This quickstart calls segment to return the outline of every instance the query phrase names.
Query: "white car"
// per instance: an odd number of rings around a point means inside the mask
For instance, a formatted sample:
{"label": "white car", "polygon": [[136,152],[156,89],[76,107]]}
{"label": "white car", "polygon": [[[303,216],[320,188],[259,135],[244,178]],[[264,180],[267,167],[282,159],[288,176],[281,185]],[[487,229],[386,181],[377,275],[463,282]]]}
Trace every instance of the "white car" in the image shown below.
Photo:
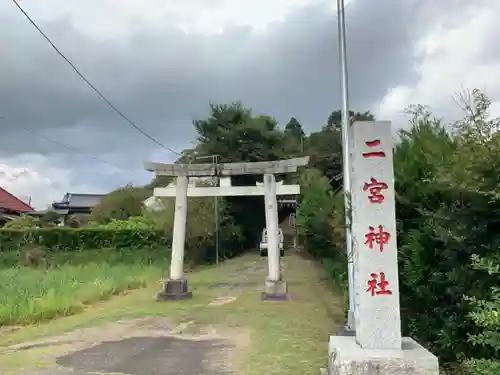
{"label": "white car", "polygon": [[[259,251],[260,249],[261,256],[267,256],[268,250],[268,242],[267,229],[263,229],[259,246]],[[280,255],[284,257],[284,245],[283,247],[284,237],[283,232],[281,228],[278,228],[278,239],[279,241],[278,246],[280,251]]]}

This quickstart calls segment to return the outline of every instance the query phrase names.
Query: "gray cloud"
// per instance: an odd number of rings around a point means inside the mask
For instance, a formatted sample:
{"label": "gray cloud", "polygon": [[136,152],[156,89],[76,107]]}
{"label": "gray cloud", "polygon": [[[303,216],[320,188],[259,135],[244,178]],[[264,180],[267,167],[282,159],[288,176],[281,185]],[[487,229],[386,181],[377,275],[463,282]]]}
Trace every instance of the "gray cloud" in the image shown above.
{"label": "gray cloud", "polygon": [[[166,145],[178,150],[189,147],[194,135],[191,121],[206,114],[209,101],[223,102],[241,100],[257,112],[272,115],[282,122],[295,115],[311,131],[323,125],[329,113],[340,105],[336,16],[322,4],[294,12],[282,22],[271,25],[265,34],[254,34],[250,28],[233,28],[220,35],[207,36],[184,33],[171,27],[137,31],[127,39],[98,41],[80,35],[65,19],[39,25],[94,84],[137,124]],[[1,35],[2,56],[0,63],[0,112],[9,122],[1,123],[0,155],[5,157],[28,151],[54,156],[55,163],[74,167],[75,181],[85,180],[98,168],[85,165],[95,161],[68,154],[64,157],[52,154],[66,150],[23,132],[19,126],[24,126],[95,155],[128,167],[141,168],[142,160],[159,155],[158,147],[133,129],[102,102],[56,54],[37,32],[23,19],[11,13],[0,15]],[[415,15],[427,2],[383,0],[355,0],[347,7],[349,71],[351,104],[354,109],[365,110],[382,98],[388,89],[402,83],[411,83],[413,78],[412,40],[426,29],[422,22],[415,28]],[[107,185],[118,180],[116,176],[103,175],[95,182]],[[99,166],[100,174],[109,169],[105,166]]]}

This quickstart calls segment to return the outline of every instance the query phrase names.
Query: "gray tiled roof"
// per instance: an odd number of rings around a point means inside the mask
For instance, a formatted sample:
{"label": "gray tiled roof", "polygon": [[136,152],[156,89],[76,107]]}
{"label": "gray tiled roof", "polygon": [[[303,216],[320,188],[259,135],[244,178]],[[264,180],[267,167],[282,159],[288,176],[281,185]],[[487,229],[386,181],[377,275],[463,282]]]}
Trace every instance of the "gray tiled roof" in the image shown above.
{"label": "gray tiled roof", "polygon": [[100,203],[101,199],[106,195],[102,194],[87,194],[67,193],[64,197],[63,202],[68,202],[70,207],[93,207]]}

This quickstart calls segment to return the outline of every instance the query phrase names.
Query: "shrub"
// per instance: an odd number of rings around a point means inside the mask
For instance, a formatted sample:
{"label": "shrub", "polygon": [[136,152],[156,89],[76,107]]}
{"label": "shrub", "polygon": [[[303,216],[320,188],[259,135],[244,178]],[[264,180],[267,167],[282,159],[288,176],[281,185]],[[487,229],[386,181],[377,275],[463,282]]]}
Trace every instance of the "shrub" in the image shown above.
{"label": "shrub", "polygon": [[[500,329],[500,256],[496,253],[487,258],[481,258],[477,256],[472,256],[473,264],[473,268],[481,272],[491,279],[491,285],[488,293],[484,299],[478,299],[474,297],[465,297],[472,310],[468,315],[476,329],[468,333],[468,342],[477,348],[480,348],[482,353],[482,359],[469,362],[467,366],[475,368],[479,366],[485,370],[481,374],[498,374],[500,370]],[[491,361],[490,358],[496,358],[498,361]]]}
{"label": "shrub", "polygon": [[68,217],[66,221],[66,225],[73,228],[77,228],[82,227],[88,224],[90,220],[90,214],[80,213],[82,214],[73,214]]}
{"label": "shrub", "polygon": [[332,279],[341,290],[346,308],[348,299],[347,284],[347,256],[345,247],[344,194],[333,194],[328,179],[315,169],[309,169],[302,172],[299,177],[302,190],[302,196],[297,209],[297,226],[302,240],[308,252],[322,263]]}
{"label": "shrub", "polygon": [[50,210],[45,213],[39,218],[39,222],[41,227],[53,227],[60,223],[61,221],[61,214],[60,216],[57,212]]}
{"label": "shrub", "polygon": [[[215,213],[214,200],[211,196],[202,198],[192,198],[188,199],[186,232],[186,261],[192,264],[211,263],[215,261],[215,254],[216,250],[215,239],[215,222],[214,211]],[[243,253],[243,236],[241,228],[236,226],[234,222],[234,218],[229,214],[229,207],[227,203],[224,199],[219,199],[219,252],[220,259],[229,258]],[[162,198],[164,209],[159,211],[145,211],[142,216],[131,218],[125,222],[121,221],[111,221],[107,226],[134,225],[140,227],[149,226],[155,229],[163,229],[170,233],[172,232],[174,219],[175,200],[172,198]]]}
{"label": "shrub", "polygon": [[51,251],[57,250],[72,251],[89,249],[110,248],[122,248],[126,247],[135,248],[152,247],[165,245],[169,243],[170,235],[162,231],[157,231],[149,229],[143,230],[132,229],[80,228],[77,229],[71,228],[57,227],[59,228],[46,228],[19,230],[0,229],[0,244],[2,252],[13,250],[17,251],[31,245],[36,245],[44,247]]}
{"label": "shrub", "polygon": [[297,227],[306,247],[313,256],[321,259],[329,256],[332,250],[332,229],[330,225],[330,220],[333,210],[333,195],[328,180],[317,169],[306,169],[299,177],[301,186],[303,190],[302,196],[297,209]]}
{"label": "shrub", "polygon": [[[464,104],[465,118],[447,129],[422,106],[410,107],[412,129],[400,132],[401,141],[396,147],[394,156],[395,168],[396,210],[399,252],[400,293],[403,333],[416,339],[439,357],[441,363],[454,369],[451,373],[463,373],[469,375],[500,373],[500,258],[498,251],[500,240],[500,138],[500,120],[489,119],[488,110],[491,103],[483,94],[475,90]],[[327,196],[317,187],[304,188],[304,197],[301,203],[302,223],[311,234],[318,229],[323,237],[326,233],[318,223],[323,215],[320,207],[332,207],[335,213],[329,216],[334,228],[329,243],[338,248],[343,236],[342,220],[343,208],[339,202],[332,205],[322,197]],[[330,252],[329,267],[340,267],[338,253]],[[310,252],[317,255],[318,250],[310,247]],[[458,363],[463,367],[457,370]]]}
{"label": "shrub", "polygon": [[26,215],[22,215],[12,220],[6,222],[6,224],[1,228],[4,229],[18,229],[35,228],[39,226],[39,221],[37,218],[30,216]]}
{"label": "shrub", "polygon": [[475,359],[465,360],[462,364],[463,373],[469,375],[498,375],[500,372],[500,361],[496,360],[492,360],[482,359],[481,360]]}
{"label": "shrub", "polygon": [[143,201],[151,195],[151,191],[148,189],[127,185],[112,192],[103,197],[98,205],[92,209],[90,220],[100,223],[106,223],[113,219],[118,219],[125,220],[132,216],[138,216],[142,213],[143,207]]}
{"label": "shrub", "polygon": [[147,216],[133,216],[125,220],[111,219],[107,224],[98,226],[97,227],[110,230],[132,230],[145,231],[157,229],[153,219]]}
{"label": "shrub", "polygon": [[396,152],[396,156],[409,155],[404,161],[396,157],[398,173],[396,180],[398,191],[398,231],[400,246],[400,284],[404,326],[407,334],[415,337],[438,355],[443,362],[472,358],[479,360],[467,362],[470,369],[488,364],[484,360],[500,359],[498,323],[495,327],[495,317],[499,310],[497,287],[499,279],[495,272],[498,262],[500,196],[498,171],[500,167],[500,138],[494,131],[498,125],[496,121],[487,119],[488,100],[481,94],[474,91],[472,102],[464,119],[456,124],[454,137],[448,136],[437,120],[432,120],[424,110],[415,112],[415,126],[410,136],[405,138]]}
{"label": "shrub", "polygon": [[[397,229],[398,233],[401,315],[404,334],[415,338],[445,361],[453,358],[456,349],[466,340],[460,335],[456,336],[457,330],[457,304],[462,292],[452,285],[457,284],[457,279],[453,272],[459,266],[457,253],[442,241],[442,234],[435,233],[435,224],[445,218],[437,213],[443,205],[450,201],[449,197],[438,182],[441,166],[450,163],[455,146],[453,141],[439,122],[431,118],[430,113],[420,106],[413,109],[412,130],[400,132],[401,143],[397,145],[394,157]],[[464,257],[465,265],[469,258]]]}
{"label": "shrub", "polygon": [[[115,248],[116,249],[131,248],[135,249],[170,246],[171,242],[172,225],[168,227],[163,227],[167,221],[172,222],[173,211],[173,205],[167,205],[172,212],[146,213],[142,216],[131,217],[127,220],[111,219],[108,223],[103,225],[93,222],[82,228],[56,227],[52,228],[0,229],[0,258],[3,265],[15,265],[26,262],[25,256],[27,249],[45,249],[45,253],[64,252],[70,252],[84,250]],[[189,203],[188,223],[186,229],[185,258],[187,263],[194,264],[210,263],[216,260],[215,253],[216,249],[213,216],[213,201],[205,198],[201,198]],[[234,225],[229,216],[225,214],[226,210],[225,205],[221,201],[221,209],[219,235],[219,250],[220,260],[242,254],[242,234],[240,228]]]}

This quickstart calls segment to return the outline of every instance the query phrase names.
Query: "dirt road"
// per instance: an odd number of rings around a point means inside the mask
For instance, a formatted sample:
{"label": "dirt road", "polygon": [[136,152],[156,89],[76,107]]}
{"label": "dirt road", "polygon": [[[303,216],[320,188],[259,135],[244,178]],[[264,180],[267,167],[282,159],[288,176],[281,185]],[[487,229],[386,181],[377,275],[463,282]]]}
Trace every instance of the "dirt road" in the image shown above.
{"label": "dirt road", "polygon": [[194,297],[191,301],[155,302],[153,297],[160,288],[159,284],[118,297],[90,308],[85,312],[72,317],[63,318],[35,327],[23,328],[3,336],[0,340],[0,373],[16,375],[80,375],[113,374],[146,375],[232,375],[283,374],[292,375],[317,374],[326,361],[328,334],[333,333],[341,318],[341,301],[328,287],[321,269],[313,262],[302,258],[296,254],[288,254],[283,260],[283,271],[292,296],[291,301],[273,302],[262,302],[260,296],[267,270],[267,259],[254,255],[243,256],[215,267],[208,267],[187,275]]}

